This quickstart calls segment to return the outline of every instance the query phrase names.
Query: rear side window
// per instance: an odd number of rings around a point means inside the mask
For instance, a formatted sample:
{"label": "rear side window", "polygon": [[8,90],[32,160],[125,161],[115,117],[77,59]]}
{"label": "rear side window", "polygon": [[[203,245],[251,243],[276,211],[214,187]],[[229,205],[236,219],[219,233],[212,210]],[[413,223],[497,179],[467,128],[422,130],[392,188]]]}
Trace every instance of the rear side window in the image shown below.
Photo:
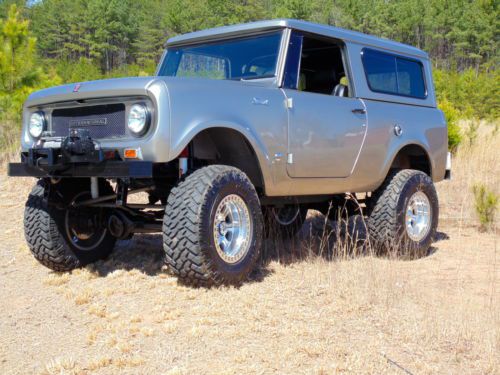
{"label": "rear side window", "polygon": [[362,58],[366,76],[369,86],[372,91],[377,92],[411,97],[423,99],[427,96],[426,91],[422,65],[419,61],[406,58],[365,48],[362,53]]}

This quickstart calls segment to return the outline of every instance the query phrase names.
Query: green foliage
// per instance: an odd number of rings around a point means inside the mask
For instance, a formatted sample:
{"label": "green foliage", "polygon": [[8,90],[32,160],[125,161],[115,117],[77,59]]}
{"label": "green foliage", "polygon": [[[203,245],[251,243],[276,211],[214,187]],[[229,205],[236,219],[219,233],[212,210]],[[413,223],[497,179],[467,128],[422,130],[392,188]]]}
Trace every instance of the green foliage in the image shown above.
{"label": "green foliage", "polygon": [[493,192],[488,189],[484,184],[479,183],[473,186],[474,200],[474,204],[475,208],[480,224],[480,230],[485,231],[491,229],[495,222],[495,217],[499,202],[499,196]]}
{"label": "green foliage", "polygon": [[167,35],[165,28],[165,10],[161,0],[153,0],[149,6],[139,12],[138,16],[136,38],[131,41],[131,50],[138,64],[143,67],[152,74],[155,70],[156,63],[162,55]]}
{"label": "green foliage", "polygon": [[462,136],[460,128],[458,122],[460,118],[460,114],[458,110],[454,107],[452,103],[445,98],[438,102],[438,106],[443,112],[447,123],[448,131],[448,147],[450,151],[455,152],[462,140]]}
{"label": "green foliage", "polygon": [[78,82],[94,80],[102,78],[102,74],[101,70],[93,61],[93,60],[82,57],[76,61],[66,60],[61,60],[57,61],[56,65],[56,69],[63,82],[69,83],[74,82]]}
{"label": "green foliage", "polygon": [[493,71],[499,60],[498,35],[498,2],[494,0],[456,0],[452,1],[432,0],[335,0],[307,0],[143,0],[139,2],[128,0],[45,0],[36,2],[31,6],[28,12],[33,23],[33,30],[39,41],[40,51],[43,57],[77,60],[82,57],[95,59],[104,73],[126,63],[137,63],[144,67],[160,57],[163,42],[171,35],[213,27],[276,17],[298,18],[338,26],[392,39],[413,45],[428,51],[439,69],[462,71],[470,69],[477,74],[481,71]]}
{"label": "green foliage", "polygon": [[28,12],[33,23],[34,34],[39,37],[39,45],[42,56],[50,58],[78,60],[82,57],[96,60],[104,73],[126,63],[137,63],[142,66],[147,66],[160,57],[163,42],[171,35],[212,27],[276,17],[288,17],[316,21],[393,39],[419,47],[429,52],[439,69],[464,71],[470,68],[476,72],[492,70],[498,64],[498,3],[494,0],[456,0],[452,1],[430,0],[335,0],[307,0],[143,0],[139,2],[128,0],[44,0],[33,3]]}
{"label": "green foliage", "polygon": [[32,84],[36,80],[39,73],[33,66],[32,62],[35,52],[35,39],[29,35],[28,26],[30,22],[19,19],[19,12],[16,5],[12,5],[5,20],[0,20],[0,90],[6,92],[11,92],[19,88]]}
{"label": "green foliage", "polygon": [[0,21],[0,122],[0,148],[7,149],[14,145],[13,134],[18,135],[18,126],[22,111],[22,106],[27,97],[32,91],[44,87],[59,84],[60,81],[53,71],[48,70],[49,74],[43,72],[36,64],[35,38],[29,33],[29,21],[21,19],[18,7],[14,4],[10,7],[6,19]]}
{"label": "green foliage", "polygon": [[486,71],[477,73],[474,69],[468,69],[463,72],[439,70],[434,70],[434,82],[437,94],[438,101],[445,99],[449,100],[459,111],[462,117],[469,118],[478,118],[495,119],[500,116],[500,105],[498,100],[500,93],[500,74],[495,70]]}
{"label": "green foliage", "polygon": [[281,18],[307,19],[311,18],[313,11],[313,2],[304,1],[300,0],[282,0],[277,2],[277,6],[275,10],[275,16]]}

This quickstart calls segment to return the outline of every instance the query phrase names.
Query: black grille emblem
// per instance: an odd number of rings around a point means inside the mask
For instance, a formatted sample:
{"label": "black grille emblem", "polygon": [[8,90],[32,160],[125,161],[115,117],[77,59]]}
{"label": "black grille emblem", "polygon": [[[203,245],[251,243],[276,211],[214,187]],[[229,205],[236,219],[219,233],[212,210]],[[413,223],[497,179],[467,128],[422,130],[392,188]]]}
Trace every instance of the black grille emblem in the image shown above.
{"label": "black grille emblem", "polygon": [[102,126],[107,125],[108,119],[106,118],[96,118],[94,119],[80,119],[70,120],[69,123],[69,127],[83,127],[98,126]]}

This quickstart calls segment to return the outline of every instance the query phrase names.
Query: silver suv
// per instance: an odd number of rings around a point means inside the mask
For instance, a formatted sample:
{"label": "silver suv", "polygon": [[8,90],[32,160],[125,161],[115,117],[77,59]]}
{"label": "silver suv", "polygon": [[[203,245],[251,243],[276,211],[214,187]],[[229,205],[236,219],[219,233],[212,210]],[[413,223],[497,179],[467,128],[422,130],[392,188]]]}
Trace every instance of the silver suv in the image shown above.
{"label": "silver suv", "polygon": [[[447,148],[447,128],[442,112],[437,109],[428,54],[414,47],[342,29],[293,20],[272,20],[200,31],[171,38],[154,77],[116,79],[79,83],[51,88],[33,93],[24,105],[21,162],[9,164],[10,176],[33,176],[39,179],[27,201],[24,222],[26,238],[33,255],[46,267],[64,272],[108,256],[117,240],[129,238],[135,233],[162,232],[167,267],[183,281],[195,285],[239,283],[247,277],[258,259],[263,239],[271,234],[293,235],[301,226],[310,207],[328,214],[340,207],[367,217],[370,244],[377,250],[398,249],[416,254],[429,250],[438,224],[438,200],[433,184],[450,175]],[[148,202],[132,203],[129,196],[147,192]],[[345,193],[357,194],[361,205],[351,205]]]}

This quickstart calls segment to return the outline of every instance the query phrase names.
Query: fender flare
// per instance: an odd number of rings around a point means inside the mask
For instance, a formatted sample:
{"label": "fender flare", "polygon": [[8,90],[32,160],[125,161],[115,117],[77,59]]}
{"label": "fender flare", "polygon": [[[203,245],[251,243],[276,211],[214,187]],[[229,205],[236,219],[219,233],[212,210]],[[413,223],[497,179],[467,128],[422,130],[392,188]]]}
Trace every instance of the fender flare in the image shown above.
{"label": "fender flare", "polygon": [[399,154],[405,147],[412,146],[416,146],[420,148],[424,151],[426,157],[429,162],[430,170],[430,177],[432,178],[433,173],[435,166],[433,160],[430,156],[430,147],[427,145],[417,140],[408,140],[407,142],[403,143],[392,153],[387,155],[387,157],[384,162],[384,166],[381,174],[382,178],[378,183],[378,185],[381,185],[387,176],[396,158]]}
{"label": "fender flare", "polygon": [[273,181],[271,169],[272,163],[266,146],[256,134],[252,130],[251,126],[244,126],[238,123],[229,121],[208,121],[192,124],[184,128],[185,130],[177,143],[173,139],[171,145],[169,159],[172,160],[176,158],[198,134],[206,130],[217,128],[234,130],[243,136],[250,145],[257,158],[264,188],[265,190],[270,181]]}

